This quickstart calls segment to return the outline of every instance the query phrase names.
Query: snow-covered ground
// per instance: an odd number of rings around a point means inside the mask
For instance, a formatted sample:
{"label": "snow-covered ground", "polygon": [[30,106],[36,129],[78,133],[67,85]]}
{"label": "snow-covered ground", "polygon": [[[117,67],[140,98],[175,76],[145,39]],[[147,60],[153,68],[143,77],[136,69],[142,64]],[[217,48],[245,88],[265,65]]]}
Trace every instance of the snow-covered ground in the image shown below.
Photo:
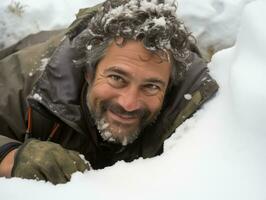
{"label": "snow-covered ground", "polygon": [[76,1],[68,0],[49,0],[45,1],[27,0],[1,0],[0,5],[0,31],[1,35],[0,40],[0,47],[9,45],[26,36],[30,33],[35,33],[41,30],[59,29],[68,25],[71,21],[75,19],[75,15],[80,8],[89,7],[103,1],[97,0],[74,0]]}
{"label": "snow-covered ground", "polygon": [[[264,49],[266,44],[266,30],[265,21],[266,0],[197,0],[180,0],[178,12],[197,38],[203,50],[210,53],[221,50],[214,55],[209,65],[212,75],[219,83],[220,89],[216,97],[203,106],[194,116],[177,129],[174,135],[165,142],[165,154],[151,159],[139,159],[131,163],[119,162],[113,166],[101,170],[89,171],[84,174],[78,173],[74,174],[71,181],[67,184],[54,186],[49,183],[40,182],[15,178],[10,179],[0,178],[0,193],[1,199],[19,200],[23,199],[32,200],[62,199],[66,200],[83,199],[103,200],[110,199],[145,200],[150,199],[157,200],[196,200],[200,199],[211,200],[266,200],[266,158],[265,154],[266,138],[266,92],[264,88],[266,84],[266,53]],[[25,17],[16,20],[3,10],[10,0],[1,0],[0,11],[0,32],[1,30],[1,20],[5,20],[6,25],[9,21],[16,25],[7,25],[9,32],[19,33],[52,28],[65,25],[71,22],[78,8],[88,5],[93,5],[96,1],[79,0],[74,3],[66,0],[50,0],[42,1],[24,0],[19,2],[27,4]],[[0,38],[0,44],[5,39],[5,35]],[[37,22],[39,29],[34,26]]]}

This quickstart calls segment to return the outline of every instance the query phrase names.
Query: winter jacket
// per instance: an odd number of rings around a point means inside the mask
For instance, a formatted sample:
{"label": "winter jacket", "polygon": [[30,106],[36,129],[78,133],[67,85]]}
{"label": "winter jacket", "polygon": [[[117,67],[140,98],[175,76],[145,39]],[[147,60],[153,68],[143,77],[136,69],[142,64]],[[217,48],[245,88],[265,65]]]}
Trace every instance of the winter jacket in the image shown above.
{"label": "winter jacket", "polygon": [[[96,169],[111,165],[120,160],[131,161],[139,157],[148,158],[161,154],[163,150],[163,143],[185,119],[189,118],[202,104],[215,94],[218,88],[217,82],[210,77],[206,63],[200,56],[197,48],[192,48],[191,64],[183,79],[166,94],[163,107],[155,123],[145,128],[141,133],[138,139],[131,144],[124,146],[105,142],[100,138],[96,127],[91,118],[85,101],[87,84],[84,79],[84,73],[82,69],[75,66],[74,62],[77,54],[71,43],[71,38],[75,37],[88,19],[95,13],[94,9],[83,9],[69,28],[65,30],[35,34],[0,52],[0,160],[11,150],[16,148],[28,138],[36,138],[44,141],[49,140],[59,144],[68,149],[75,150],[85,155],[86,159],[90,161],[92,167]],[[31,38],[36,38],[32,42]]]}

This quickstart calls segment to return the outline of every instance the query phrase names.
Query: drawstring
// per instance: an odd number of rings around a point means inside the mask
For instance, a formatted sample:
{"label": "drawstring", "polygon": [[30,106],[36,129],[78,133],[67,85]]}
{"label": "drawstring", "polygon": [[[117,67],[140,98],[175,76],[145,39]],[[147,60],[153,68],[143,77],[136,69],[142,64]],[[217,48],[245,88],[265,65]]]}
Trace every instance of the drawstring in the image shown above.
{"label": "drawstring", "polygon": [[49,136],[47,140],[47,141],[51,141],[51,140],[54,136],[60,126],[60,124],[59,123],[55,123]]}
{"label": "drawstring", "polygon": [[[24,139],[26,140],[31,137],[32,129],[32,107],[29,107],[27,113],[27,127],[25,137]],[[58,123],[54,123],[54,125],[48,138],[47,141],[51,141],[51,140],[55,135],[60,126],[60,124]]]}
{"label": "drawstring", "polygon": [[32,109],[33,108],[29,107],[27,113],[28,114],[27,117],[28,121],[27,122],[27,127],[25,137],[24,139],[26,140],[30,137],[32,130]]}

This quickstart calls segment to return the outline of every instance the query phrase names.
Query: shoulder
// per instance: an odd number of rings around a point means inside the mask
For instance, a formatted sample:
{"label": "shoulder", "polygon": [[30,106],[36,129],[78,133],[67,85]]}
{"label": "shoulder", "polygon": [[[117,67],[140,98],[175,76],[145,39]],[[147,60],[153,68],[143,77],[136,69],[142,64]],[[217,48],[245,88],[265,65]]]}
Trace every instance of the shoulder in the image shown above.
{"label": "shoulder", "polygon": [[37,33],[28,35],[28,36],[22,39],[16,43],[4,49],[0,50],[0,60],[1,60],[13,54],[22,50],[24,50],[33,46],[44,43],[48,41],[53,41],[58,35],[62,34],[63,30],[53,30],[51,31],[41,31]]}
{"label": "shoulder", "polygon": [[185,120],[189,118],[206,102],[213,97],[218,90],[219,86],[215,79],[210,75],[209,70],[207,66],[207,62],[197,53],[193,52],[191,58],[191,64],[181,84],[180,84],[178,94],[180,101],[176,115],[175,119],[169,131],[170,134],[174,132],[177,127],[182,124]]}

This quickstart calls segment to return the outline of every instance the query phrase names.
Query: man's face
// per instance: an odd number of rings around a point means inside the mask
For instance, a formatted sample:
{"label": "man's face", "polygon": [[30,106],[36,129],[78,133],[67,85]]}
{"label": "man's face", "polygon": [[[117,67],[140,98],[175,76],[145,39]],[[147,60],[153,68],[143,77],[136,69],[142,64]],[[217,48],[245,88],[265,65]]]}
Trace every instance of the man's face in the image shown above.
{"label": "man's face", "polygon": [[143,47],[142,42],[130,40],[122,47],[117,46],[114,42],[108,48],[104,57],[98,64],[94,80],[88,90],[87,99],[87,103],[91,113],[104,140],[125,145],[134,141],[144,127],[154,121],[159,113],[162,106],[171,71],[171,66],[168,60],[162,59],[157,55],[151,53]]}

